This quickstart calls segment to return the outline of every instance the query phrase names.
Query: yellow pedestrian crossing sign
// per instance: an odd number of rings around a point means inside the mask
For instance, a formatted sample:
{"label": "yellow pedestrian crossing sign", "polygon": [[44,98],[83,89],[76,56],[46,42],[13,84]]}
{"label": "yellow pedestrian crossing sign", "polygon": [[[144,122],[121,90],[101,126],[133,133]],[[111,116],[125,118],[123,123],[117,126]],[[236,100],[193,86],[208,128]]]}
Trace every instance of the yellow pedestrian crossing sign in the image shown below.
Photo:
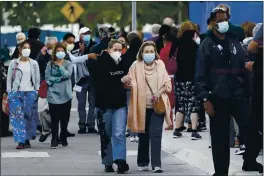
{"label": "yellow pedestrian crossing sign", "polygon": [[84,12],[84,10],[81,5],[77,2],[69,2],[63,6],[60,12],[72,23],[76,21]]}

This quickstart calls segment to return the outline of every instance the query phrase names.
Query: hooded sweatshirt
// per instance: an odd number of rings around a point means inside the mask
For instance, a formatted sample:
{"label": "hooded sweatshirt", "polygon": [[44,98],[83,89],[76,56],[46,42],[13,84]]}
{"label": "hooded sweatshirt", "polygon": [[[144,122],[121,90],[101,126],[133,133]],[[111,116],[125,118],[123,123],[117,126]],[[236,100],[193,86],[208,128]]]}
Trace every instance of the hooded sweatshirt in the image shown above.
{"label": "hooded sweatshirt", "polygon": [[124,65],[122,61],[117,64],[115,62],[109,54],[108,52],[103,52],[102,55],[97,58],[97,60],[93,60],[93,68],[91,71],[94,78],[94,84],[96,92],[96,107],[102,109],[118,109],[126,106],[126,92],[124,88],[122,81],[121,83],[121,78],[126,75],[125,74],[125,69]]}

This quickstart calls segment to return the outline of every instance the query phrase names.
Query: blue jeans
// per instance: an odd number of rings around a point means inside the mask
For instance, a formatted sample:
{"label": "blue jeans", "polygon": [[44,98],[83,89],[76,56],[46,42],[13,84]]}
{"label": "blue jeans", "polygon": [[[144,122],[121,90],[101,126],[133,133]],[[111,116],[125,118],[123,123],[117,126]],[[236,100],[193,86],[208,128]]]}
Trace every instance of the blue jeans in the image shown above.
{"label": "blue jeans", "polygon": [[118,109],[107,109],[105,110],[96,108],[97,120],[98,128],[101,140],[101,150],[102,164],[107,165],[112,165],[114,161],[119,159],[124,160],[126,160],[126,136],[125,136],[127,120],[127,110],[126,106]]}
{"label": "blue jeans", "polygon": [[[80,130],[81,129],[85,129],[87,125],[89,129],[90,128],[94,128],[95,124],[95,103],[95,95],[94,90],[87,82],[86,84],[82,86],[82,88],[81,92],[77,92],[76,94],[78,102],[79,124],[78,122]],[[88,99],[89,107],[88,114],[87,116],[86,110],[87,94],[88,92]]]}
{"label": "blue jeans", "polygon": [[38,99],[38,95],[35,91],[23,92],[19,91],[17,92],[10,92],[8,96],[8,100],[9,106],[10,115],[11,123],[13,127],[13,134],[15,142],[21,143],[25,143],[25,140],[31,140],[35,138],[36,136],[36,129],[37,123],[36,121],[38,117],[37,105]]}

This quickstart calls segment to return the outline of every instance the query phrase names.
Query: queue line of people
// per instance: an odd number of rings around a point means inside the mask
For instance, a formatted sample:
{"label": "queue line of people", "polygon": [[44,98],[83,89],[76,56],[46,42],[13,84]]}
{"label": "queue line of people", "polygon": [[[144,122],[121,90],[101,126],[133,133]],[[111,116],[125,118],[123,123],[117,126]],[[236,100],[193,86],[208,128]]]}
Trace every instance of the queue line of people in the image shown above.
{"label": "queue line of people", "polygon": [[[201,136],[197,133],[200,119],[204,118],[198,114],[203,107],[210,118],[210,131],[212,138],[212,151],[216,176],[223,176],[228,175],[229,161],[229,130],[221,130],[229,124],[231,115],[235,118],[239,128],[241,144],[248,145],[247,137],[256,133],[247,133],[247,122],[249,118],[250,79],[244,51],[239,41],[233,36],[227,34],[231,25],[228,21],[230,17],[227,9],[221,6],[213,9],[209,21],[207,37],[201,42],[197,25],[191,22],[183,22],[175,35],[174,27],[164,24],[160,27],[159,36],[153,41],[142,42],[138,33],[132,32],[127,36],[121,35],[117,39],[111,39],[110,30],[105,26],[99,29],[101,42],[90,47],[90,51],[85,50],[91,43],[90,32],[88,28],[80,30],[79,50],[78,45],[74,45],[75,36],[69,33],[64,36],[63,43],[59,43],[55,40],[47,42],[46,47],[42,48],[37,61],[43,61],[43,56],[49,55],[42,68],[37,62],[30,58],[31,49],[31,43],[26,41],[19,44],[19,58],[11,62],[8,70],[7,89],[9,98],[11,122],[14,128],[14,139],[18,143],[17,150],[30,147],[29,140],[35,139],[38,116],[37,111],[38,93],[41,81],[45,81],[47,85],[47,98],[51,120],[51,131],[43,136],[45,141],[50,132],[52,135],[51,148],[57,148],[60,143],[66,147],[68,143],[66,138],[75,135],[68,132],[68,128],[73,90],[81,93],[84,87],[83,85],[89,81],[89,85],[93,90],[95,110],[91,114],[96,115],[98,130],[100,135],[102,163],[105,167],[105,172],[114,172],[113,166],[114,162],[118,167],[117,172],[121,174],[128,172],[129,166],[126,161],[126,134],[127,124],[133,138],[138,137],[138,156],[137,163],[140,171],[147,171],[150,160],[149,153],[149,139],[151,143],[151,163],[153,172],[158,173],[163,172],[161,162],[161,142],[164,119],[169,129],[173,129],[172,109],[176,108],[176,126],[173,137],[181,137],[184,129],[183,120],[187,115],[192,139],[201,139]],[[85,112],[85,106],[81,105],[78,108],[80,118],[78,134],[86,133],[87,121]],[[254,158],[246,158],[242,170],[249,171],[261,171],[261,164],[257,163]],[[170,65],[173,60],[169,57],[172,51],[178,68],[172,71]],[[156,103],[160,99],[164,107],[162,114],[156,110]],[[83,103],[83,101],[78,98],[78,104]],[[243,113],[239,112],[243,104]],[[94,129],[94,124],[87,129]],[[219,156],[219,151],[225,150]],[[73,53],[75,47],[78,51]],[[82,93],[87,95],[87,90]],[[59,122],[61,130],[59,134]],[[130,45],[126,48],[126,43]]]}

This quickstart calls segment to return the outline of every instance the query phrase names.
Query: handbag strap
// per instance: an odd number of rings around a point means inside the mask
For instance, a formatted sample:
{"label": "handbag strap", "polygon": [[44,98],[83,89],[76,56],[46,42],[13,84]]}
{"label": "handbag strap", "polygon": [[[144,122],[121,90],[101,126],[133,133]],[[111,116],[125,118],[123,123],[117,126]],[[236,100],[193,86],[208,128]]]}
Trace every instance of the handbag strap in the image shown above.
{"label": "handbag strap", "polygon": [[18,64],[19,63],[15,62],[16,64],[15,68],[13,72],[12,79],[14,80],[17,68],[18,68]]}
{"label": "handbag strap", "polygon": [[148,86],[150,89],[152,94],[154,95],[154,93],[146,77],[145,75],[145,78]]}

